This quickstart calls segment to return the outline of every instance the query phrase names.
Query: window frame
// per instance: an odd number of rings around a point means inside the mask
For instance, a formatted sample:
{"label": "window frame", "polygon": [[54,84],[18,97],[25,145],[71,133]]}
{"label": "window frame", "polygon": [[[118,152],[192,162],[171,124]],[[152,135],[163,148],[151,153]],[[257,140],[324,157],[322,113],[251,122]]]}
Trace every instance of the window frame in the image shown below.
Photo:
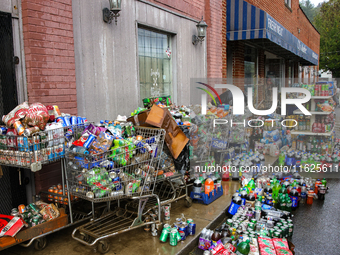
{"label": "window frame", "polygon": [[136,21],[136,54],[137,76],[137,87],[138,97],[140,100],[140,102],[138,102],[138,105],[142,105],[142,99],[140,78],[139,47],[139,33],[138,35],[139,28],[147,30],[158,33],[165,34],[170,37],[169,38],[169,42],[171,51],[171,73],[170,71],[171,79],[171,92],[172,90],[171,99],[173,103],[177,103],[177,75],[176,77],[177,72],[175,67],[176,67],[177,60],[176,56],[177,42],[176,35],[177,37],[177,32],[172,30],[165,29],[160,27],[154,26],[144,22]]}

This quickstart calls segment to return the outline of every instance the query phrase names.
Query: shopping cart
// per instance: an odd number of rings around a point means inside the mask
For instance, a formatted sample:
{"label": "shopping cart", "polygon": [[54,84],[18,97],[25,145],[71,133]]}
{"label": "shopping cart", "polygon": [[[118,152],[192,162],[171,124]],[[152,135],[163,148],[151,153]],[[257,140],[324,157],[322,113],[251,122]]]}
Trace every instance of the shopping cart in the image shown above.
{"label": "shopping cart", "polygon": [[[30,169],[32,173],[41,170],[43,165],[47,165],[59,161],[60,165],[62,181],[61,180],[62,192],[57,194],[43,191],[39,194],[45,202],[54,202],[58,204],[61,215],[55,219],[21,231],[14,238],[8,238],[0,244],[0,250],[6,249],[14,245],[19,244],[24,247],[28,247],[33,244],[36,250],[42,250],[47,246],[46,236],[50,234],[79,223],[88,220],[92,217],[92,210],[90,215],[88,211],[78,210],[72,210],[74,200],[67,191],[65,177],[66,172],[65,151],[65,133],[74,126],[62,127],[50,125],[43,132],[37,132],[29,136],[21,136],[8,134],[4,135],[0,135],[0,165],[19,168],[19,180],[21,180],[21,169]],[[35,188],[32,184],[31,189],[34,198],[36,197]],[[53,201],[49,200],[48,196],[57,197]]]}
{"label": "shopping cart", "polygon": [[[81,243],[91,247],[97,245],[98,252],[106,253],[110,247],[106,239],[121,233],[150,224],[160,224],[160,201],[158,197],[154,192],[159,166],[160,158],[163,148],[165,133],[163,129],[139,127],[135,127],[135,135],[141,140],[131,139],[115,139],[113,147],[108,151],[101,153],[84,155],[76,154],[71,151],[66,153],[67,165],[67,180],[72,196],[76,196],[92,203],[93,213],[95,210],[95,204],[102,202],[107,202],[108,212],[98,218],[93,217],[93,220],[75,229],[72,234],[73,238]],[[152,197],[158,209],[158,214],[151,220],[146,221],[146,217],[143,212],[147,203]],[[121,200],[137,200],[138,207],[131,210],[121,205]],[[85,127],[78,126],[74,131],[73,137],[77,138],[82,133]],[[118,201],[117,207],[111,211],[110,201]]]}

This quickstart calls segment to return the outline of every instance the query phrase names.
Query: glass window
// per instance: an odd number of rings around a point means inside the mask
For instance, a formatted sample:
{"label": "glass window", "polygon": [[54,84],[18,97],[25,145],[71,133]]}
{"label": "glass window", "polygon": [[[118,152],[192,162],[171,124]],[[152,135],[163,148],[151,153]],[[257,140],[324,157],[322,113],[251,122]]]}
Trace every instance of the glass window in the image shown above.
{"label": "glass window", "polygon": [[244,81],[245,94],[247,94],[248,88],[249,87],[250,87],[254,88],[254,84],[256,84],[256,79],[257,69],[256,65],[257,53],[256,49],[252,47],[246,45],[245,47],[244,60],[244,67],[245,83]]}
{"label": "glass window", "polygon": [[285,0],[285,4],[289,7],[291,8],[291,0]]}
{"label": "glass window", "polygon": [[173,91],[172,86],[172,67],[171,54],[169,55],[171,48],[170,42],[171,36],[161,33],[141,28],[138,28],[138,43],[139,65],[140,87],[140,91],[141,99],[152,97],[167,96],[172,96]]}

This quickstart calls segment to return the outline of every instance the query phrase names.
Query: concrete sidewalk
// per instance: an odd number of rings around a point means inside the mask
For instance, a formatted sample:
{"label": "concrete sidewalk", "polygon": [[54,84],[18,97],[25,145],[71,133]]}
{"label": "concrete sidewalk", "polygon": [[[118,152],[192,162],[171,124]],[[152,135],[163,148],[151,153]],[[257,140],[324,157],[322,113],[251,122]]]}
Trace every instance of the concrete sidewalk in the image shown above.
{"label": "concrete sidewalk", "polygon": [[[169,241],[166,243],[159,242],[159,236],[153,237],[150,232],[146,232],[141,228],[124,233],[108,239],[111,246],[110,250],[107,254],[127,255],[128,254],[148,255],[165,254],[171,255],[178,254],[189,254],[198,243],[198,238],[201,231],[204,227],[209,227],[213,228],[222,222],[225,216],[225,209],[229,206],[232,195],[239,187],[239,183],[230,181],[221,183],[224,190],[224,195],[212,203],[208,205],[193,203],[192,207],[187,208],[183,199],[171,205],[171,218],[169,223],[173,223],[183,213],[185,217],[193,219],[196,224],[196,235],[187,237],[185,241],[179,242],[177,246],[170,246]],[[2,255],[24,254],[27,255],[39,254],[50,255],[59,254],[76,255],[83,254],[87,255],[100,253],[91,248],[87,247],[72,239],[71,235],[74,228],[72,227],[47,236],[48,244],[46,248],[42,251],[37,251],[32,247],[25,248],[18,245],[1,252]]]}

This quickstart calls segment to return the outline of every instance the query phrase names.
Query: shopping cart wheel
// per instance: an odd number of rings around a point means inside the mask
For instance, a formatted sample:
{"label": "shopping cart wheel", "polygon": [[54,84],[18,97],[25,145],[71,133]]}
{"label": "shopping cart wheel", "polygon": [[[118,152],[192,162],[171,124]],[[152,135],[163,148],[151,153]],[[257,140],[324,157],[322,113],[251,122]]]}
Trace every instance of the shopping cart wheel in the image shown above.
{"label": "shopping cart wheel", "polygon": [[190,197],[186,197],[186,205],[188,208],[192,206],[192,199]]}
{"label": "shopping cart wheel", "polygon": [[97,249],[100,253],[104,254],[108,252],[110,249],[110,244],[106,241],[108,240],[103,240],[101,241],[100,241],[97,247]]}
{"label": "shopping cart wheel", "polygon": [[90,242],[91,237],[87,234],[81,232],[80,234],[80,238],[84,241],[86,242]]}
{"label": "shopping cart wheel", "polygon": [[39,251],[40,251],[46,248],[47,244],[47,239],[46,237],[43,237],[36,239],[34,243],[34,248]]}

